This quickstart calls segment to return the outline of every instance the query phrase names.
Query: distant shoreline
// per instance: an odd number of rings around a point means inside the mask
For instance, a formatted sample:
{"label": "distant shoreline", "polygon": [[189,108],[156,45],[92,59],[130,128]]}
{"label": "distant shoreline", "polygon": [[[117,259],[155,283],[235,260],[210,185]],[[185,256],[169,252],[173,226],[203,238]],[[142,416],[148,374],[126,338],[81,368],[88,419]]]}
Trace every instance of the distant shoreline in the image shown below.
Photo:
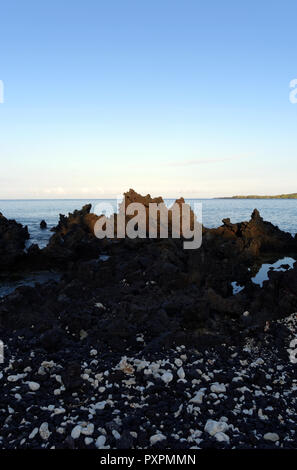
{"label": "distant shoreline", "polygon": [[[271,196],[269,195],[246,195],[248,196],[241,195],[229,196],[207,197],[191,197],[185,196],[184,199],[187,200],[236,200],[251,199],[255,200],[272,199],[297,199],[297,192],[292,194],[287,194]],[[104,198],[92,197],[87,198],[86,197],[82,198],[0,198],[0,203],[3,202],[45,202],[78,201],[84,201],[88,202],[93,201],[113,201],[117,200],[117,197],[108,197]],[[164,200],[171,201],[175,201],[179,196],[173,197],[165,197]]]}
{"label": "distant shoreline", "polygon": [[275,196],[267,195],[262,196],[258,195],[254,195],[240,196],[238,195],[229,197],[225,197],[215,198],[216,199],[297,199],[297,193],[293,193],[291,194],[290,194],[274,195]]}

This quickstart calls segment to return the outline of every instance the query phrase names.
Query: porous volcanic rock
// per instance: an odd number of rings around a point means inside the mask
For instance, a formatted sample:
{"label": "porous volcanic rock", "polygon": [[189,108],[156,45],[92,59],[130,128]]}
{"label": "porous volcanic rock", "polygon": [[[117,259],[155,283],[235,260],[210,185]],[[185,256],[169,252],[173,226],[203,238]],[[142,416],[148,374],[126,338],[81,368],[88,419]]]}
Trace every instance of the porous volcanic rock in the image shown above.
{"label": "porous volcanic rock", "polygon": [[[150,194],[143,196],[132,189],[125,193],[123,203],[119,206],[126,209],[131,204],[142,204],[145,210],[145,217],[146,231],[148,237],[150,234],[149,224],[151,225],[151,229],[155,229],[157,239],[161,234],[161,227],[167,231],[168,230],[169,237],[172,235],[173,211],[175,207],[179,209],[179,227],[176,222],[176,229],[181,236],[183,236],[182,217],[182,206],[187,206],[190,216],[190,229],[193,230],[194,226],[194,220],[196,220],[195,214],[189,205],[185,203],[184,198],[180,198],[175,201],[171,207],[167,208],[162,197],[152,198]],[[153,219],[150,216],[150,205],[155,204],[162,208],[163,213],[166,221],[163,225],[159,215],[157,216],[156,225],[153,223]],[[133,212],[131,207],[132,214],[125,216],[125,224],[135,216],[139,215],[136,210]],[[141,222],[142,218],[140,218]]]}
{"label": "porous volcanic rock", "polygon": [[20,224],[13,220],[9,220],[0,213],[0,270],[9,268],[19,261],[19,260],[24,254],[25,243],[29,238],[28,228],[24,227]]}
{"label": "porous volcanic rock", "polygon": [[85,206],[80,210],[76,210],[72,213],[69,213],[67,217],[61,214],[58,225],[51,230],[56,233],[50,239],[48,244],[42,251],[42,256],[47,260],[47,264],[62,266],[64,262],[82,259],[89,259],[98,256],[100,252],[101,241],[96,238],[94,234],[94,226],[99,217],[91,212],[91,203]]}
{"label": "porous volcanic rock", "polygon": [[287,253],[297,252],[297,240],[291,234],[284,232],[270,222],[264,221],[257,209],[255,209],[252,214],[250,221],[232,224],[229,219],[223,219],[223,225],[215,229],[208,229],[209,237],[221,252],[229,256],[237,256],[240,254],[249,259],[257,257],[266,253],[282,254]]}
{"label": "porous volcanic rock", "polygon": [[[203,228],[203,246],[196,250],[184,250],[182,239],[168,238],[98,240],[94,234],[94,226],[99,217],[91,212],[91,204],[66,216],[61,216],[47,247],[41,251],[35,244],[28,251],[28,260],[47,267],[57,267],[64,273],[60,282],[51,282],[35,288],[22,286],[0,303],[0,323],[5,328],[28,328],[34,325],[34,331],[43,335],[35,341],[42,341],[49,348],[56,346],[55,336],[59,338],[59,344],[69,341],[69,333],[73,340],[78,339],[83,332],[93,338],[94,343],[99,342],[121,349],[135,340],[135,331],[142,331],[148,338],[148,348],[157,349],[162,345],[220,341],[236,341],[240,331],[245,331],[272,319],[297,310],[297,268],[283,272],[272,272],[262,288],[251,281],[255,264],[261,263],[261,257],[270,253],[274,256],[296,252],[296,240],[261,218],[255,210],[250,221],[233,224],[228,220],[223,220],[223,226],[216,229]],[[126,203],[141,202],[148,208],[151,201],[159,203],[163,198],[143,197],[131,190],[125,194]],[[234,296],[232,284],[236,280],[245,288]],[[245,311],[250,311],[249,317],[242,317]],[[68,329],[64,335],[66,325]]]}
{"label": "porous volcanic rock", "polygon": [[[99,240],[94,236],[94,225],[98,219],[89,205],[67,217],[62,216],[47,247],[42,250],[32,244],[22,262],[28,267],[35,265],[60,267],[62,279],[33,287],[23,286],[0,300],[0,337],[5,345],[5,363],[0,377],[3,388],[0,421],[2,428],[0,448],[99,448],[177,448],[276,448],[297,448],[292,416],[296,415],[295,386],[296,364],[290,360],[288,352],[292,339],[296,338],[297,284],[297,263],[290,269],[270,272],[262,287],[251,282],[254,272],[268,256],[297,256],[295,239],[262,219],[255,210],[250,221],[233,224],[226,218],[218,229],[203,228],[203,243],[199,250],[184,250],[182,239],[125,239]],[[5,220],[0,220],[0,259],[9,264],[22,257],[27,231],[15,222]],[[149,196],[141,197],[131,190],[126,194],[127,202],[143,202],[146,208],[153,199]],[[232,284],[235,280],[245,288],[234,295]]]}
{"label": "porous volcanic rock", "polygon": [[40,227],[43,231],[44,230],[47,228],[47,224],[45,220],[42,220],[40,223]]}

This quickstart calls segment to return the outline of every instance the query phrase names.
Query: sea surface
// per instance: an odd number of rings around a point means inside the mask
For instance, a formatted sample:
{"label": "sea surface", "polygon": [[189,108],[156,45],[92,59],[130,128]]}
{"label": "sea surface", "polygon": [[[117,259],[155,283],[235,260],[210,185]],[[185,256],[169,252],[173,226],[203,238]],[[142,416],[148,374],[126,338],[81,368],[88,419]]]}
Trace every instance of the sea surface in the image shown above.
{"label": "sea surface", "polygon": [[[249,220],[252,212],[256,207],[260,212],[261,216],[266,220],[271,222],[276,225],[281,229],[295,235],[297,232],[297,199],[270,199],[266,200],[260,199],[185,199],[197,213],[200,211],[200,202],[202,206],[202,221],[204,226],[211,228],[221,225],[223,218],[230,218],[233,223],[245,220]],[[47,243],[51,235],[50,228],[54,227],[58,222],[60,213],[66,215],[76,209],[79,209],[86,204],[91,203],[95,213],[102,213],[102,207],[112,208],[116,209],[117,205],[117,201],[113,199],[70,199],[42,200],[0,200],[0,212],[6,217],[10,219],[14,219],[24,225],[27,225],[31,236],[29,243],[37,243],[40,247],[44,247]],[[39,226],[42,219],[48,223],[48,230],[41,230]],[[169,207],[174,201],[174,199],[166,199],[165,202]]]}

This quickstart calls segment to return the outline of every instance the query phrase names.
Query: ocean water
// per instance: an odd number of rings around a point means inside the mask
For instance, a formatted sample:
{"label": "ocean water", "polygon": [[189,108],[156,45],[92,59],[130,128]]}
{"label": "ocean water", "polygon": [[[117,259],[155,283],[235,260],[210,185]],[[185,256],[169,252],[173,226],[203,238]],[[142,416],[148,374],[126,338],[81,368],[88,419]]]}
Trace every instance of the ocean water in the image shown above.
{"label": "ocean water", "polygon": [[[259,199],[185,199],[195,211],[195,204],[202,203],[202,221],[205,226],[211,228],[221,225],[223,218],[230,218],[232,222],[239,222],[245,220],[249,220],[252,212],[256,207],[260,212],[261,216],[266,220],[271,222],[283,230],[289,232],[294,235],[297,233],[297,200],[289,199],[271,199],[267,200]],[[116,209],[116,200],[110,199],[103,200],[101,199],[60,199],[58,200],[0,200],[0,212],[6,217],[10,219],[14,219],[24,225],[27,225],[31,236],[29,243],[38,243],[40,247],[44,247],[52,233],[50,229],[58,223],[60,213],[66,215],[76,209],[80,209],[85,204],[91,203],[97,214],[103,204]],[[46,220],[48,226],[48,230],[41,230],[39,224],[42,219]],[[165,203],[170,206],[175,199],[166,199]]]}

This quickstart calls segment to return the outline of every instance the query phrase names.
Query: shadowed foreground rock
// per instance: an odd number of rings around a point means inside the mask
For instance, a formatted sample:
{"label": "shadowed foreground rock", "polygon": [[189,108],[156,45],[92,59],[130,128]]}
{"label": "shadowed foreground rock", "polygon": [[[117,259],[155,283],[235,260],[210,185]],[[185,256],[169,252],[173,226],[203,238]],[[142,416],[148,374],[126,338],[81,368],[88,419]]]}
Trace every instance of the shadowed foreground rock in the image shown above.
{"label": "shadowed foreground rock", "polygon": [[[28,234],[19,224],[0,218],[0,252],[2,262],[11,263],[20,255],[25,269],[54,267],[62,272],[62,280],[32,287],[20,287],[0,301],[0,337],[5,345],[5,363],[1,374],[0,448],[150,448],[159,449],[222,448],[297,448],[295,424],[292,418],[296,415],[295,385],[296,364],[289,361],[288,346],[297,333],[296,315],[290,315],[297,310],[297,262],[293,269],[270,273],[262,288],[251,281],[264,259],[272,261],[284,256],[297,257],[296,239],[263,220],[255,210],[250,221],[232,224],[226,218],[218,229],[203,228],[203,244],[199,250],[185,250],[181,239],[132,239],[98,240],[92,231],[98,218],[89,205],[67,216],[61,216],[47,247],[41,251],[35,244],[25,256],[23,250]],[[150,196],[143,197],[131,191],[125,195],[128,201],[151,202]],[[236,281],[245,288],[234,296],[232,284]]]}
{"label": "shadowed foreground rock", "polygon": [[[93,233],[94,226],[99,217],[91,212],[91,204],[67,216],[61,216],[47,247],[42,250],[35,246],[30,248],[27,257],[27,264],[58,268],[64,273],[60,283],[51,282],[37,288],[23,287],[18,289],[0,304],[0,320],[2,326],[23,328],[34,325],[35,331],[40,333],[60,331],[62,345],[65,325],[67,325],[73,340],[78,339],[82,329],[95,340],[121,349],[135,339],[135,332],[141,330],[151,338],[151,348],[157,348],[164,345],[201,342],[208,342],[237,339],[239,331],[263,324],[268,320],[297,311],[297,268],[286,272],[273,272],[262,288],[252,283],[251,279],[265,257],[276,258],[287,254],[296,255],[296,239],[261,218],[256,209],[253,213],[250,221],[233,224],[225,219],[222,226],[216,229],[203,228],[203,244],[199,250],[184,250],[182,239],[122,239],[98,240]],[[162,203],[162,198],[153,199],[148,195],[144,197],[131,190],[125,194],[126,207],[129,203],[142,202],[147,209],[150,202]],[[233,295],[232,284],[235,280],[245,287],[239,294]],[[241,316],[247,309],[250,313],[248,321]],[[104,309],[95,306],[104,303]]]}
{"label": "shadowed foreground rock", "polygon": [[24,254],[25,243],[29,239],[29,235],[27,227],[24,227],[20,224],[13,220],[7,220],[0,212],[0,270],[5,269],[11,267],[13,268],[15,263],[17,263]]}

